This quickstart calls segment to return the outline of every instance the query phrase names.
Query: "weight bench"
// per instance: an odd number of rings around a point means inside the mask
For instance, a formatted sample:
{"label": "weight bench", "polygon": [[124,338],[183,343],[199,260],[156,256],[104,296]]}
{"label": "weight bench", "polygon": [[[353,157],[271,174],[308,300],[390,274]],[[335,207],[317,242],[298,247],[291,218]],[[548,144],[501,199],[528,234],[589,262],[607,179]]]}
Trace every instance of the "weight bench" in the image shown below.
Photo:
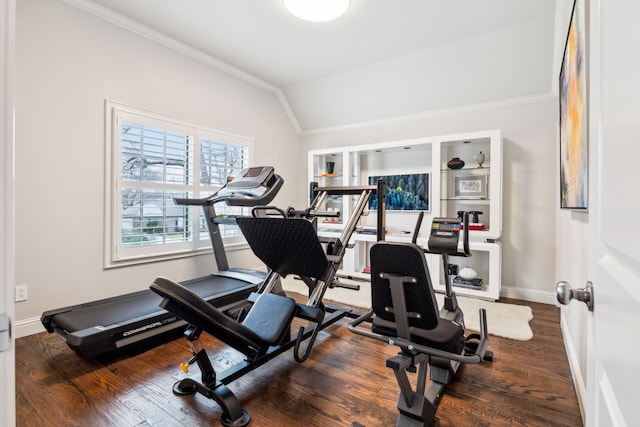
{"label": "weight bench", "polygon": [[[256,256],[267,264],[269,272],[257,292],[250,296],[251,307],[245,317],[244,313],[234,320],[179,284],[162,277],[156,279],[149,287],[163,297],[161,306],[190,323],[184,334],[190,344],[193,356],[186,364],[180,364],[185,373],[189,365],[197,362],[203,379],[199,382],[187,377],[173,385],[173,392],[180,395],[198,393],[214,400],[221,406],[223,413],[221,419],[224,426],[246,426],[250,421],[250,416],[226,385],[265,363],[290,348],[294,349],[293,355],[296,361],[303,362],[308,358],[318,332],[351,313],[349,309],[331,309],[324,306],[322,299],[327,288],[332,285],[348,242],[367,203],[369,196],[384,189],[383,181],[376,187],[313,188],[318,194],[309,209],[293,218],[280,209],[272,207],[254,207],[251,217],[240,217],[235,220]],[[329,242],[325,249],[319,239],[312,219],[323,214],[316,209],[330,192],[343,195],[360,195],[352,214],[340,237]],[[247,356],[245,360],[217,375],[198,338],[203,330]],[[296,304],[294,300],[278,293],[279,279],[290,274],[298,274],[309,288],[309,298],[306,304]],[[311,325],[301,326],[295,336],[290,332],[293,316],[308,321]],[[306,348],[302,352],[300,344],[307,340]],[[380,222],[384,211],[382,207],[378,212]],[[276,212],[280,217],[271,217],[269,212]]]}
{"label": "weight bench", "polygon": [[[181,364],[181,368],[187,373],[189,364],[197,363],[201,373],[201,382],[188,377],[174,384],[173,392],[180,395],[199,393],[216,401],[221,406],[223,413],[221,419],[224,426],[246,426],[250,420],[250,416],[226,385],[290,348],[294,347],[294,358],[300,363],[308,357],[318,332],[345,316],[349,311],[336,311],[326,314],[321,299],[327,284],[331,281],[339,264],[339,257],[325,254],[312,223],[303,219],[271,218],[237,218],[237,222],[257,256],[271,269],[258,293],[254,293],[249,299],[253,304],[242,321],[233,319],[178,283],[159,276],[149,287],[163,298],[160,306],[190,323],[184,334],[190,344],[193,356],[187,364]],[[303,275],[308,283],[312,283],[320,298],[316,305],[298,304],[291,298],[270,292],[269,284],[288,274]],[[217,375],[199,339],[203,330],[245,355],[247,359]],[[289,327],[294,316],[313,322],[309,327],[302,326],[293,338]],[[300,351],[301,343],[307,339],[306,350]]]}
{"label": "weight bench", "polygon": [[205,331],[246,355],[249,361],[254,361],[267,354],[270,347],[278,345],[288,334],[288,327],[295,312],[296,304],[293,299],[277,294],[259,294],[242,323],[235,321],[181,285],[163,277],[158,277],[149,287],[164,298],[160,306],[179,316],[190,324],[184,334],[192,348],[193,358],[186,364],[181,364],[182,371],[188,372],[188,365],[196,362],[201,372],[201,382],[186,378],[174,384],[173,391],[179,395],[189,395],[197,392],[216,401],[223,410],[221,421],[225,426],[246,426],[250,420],[250,414],[243,409],[236,397],[226,386],[224,381],[219,380],[206,352],[199,341],[201,332]]}
{"label": "weight bench", "polygon": [[[397,404],[400,414],[396,426],[410,427],[429,426],[434,419],[438,404],[446,386],[452,379],[461,363],[479,363],[484,359],[488,342],[485,309],[480,310],[480,334],[465,336],[464,323],[445,318],[445,309],[441,312],[438,307],[423,249],[412,243],[379,242],[370,249],[371,267],[372,308],[349,325],[352,332],[400,347],[399,354],[387,360],[386,366],[392,369],[401,390]],[[413,390],[407,373],[417,371],[416,389]],[[428,366],[430,373],[431,386],[426,390]],[[366,321],[371,321],[370,329],[360,325]]]}

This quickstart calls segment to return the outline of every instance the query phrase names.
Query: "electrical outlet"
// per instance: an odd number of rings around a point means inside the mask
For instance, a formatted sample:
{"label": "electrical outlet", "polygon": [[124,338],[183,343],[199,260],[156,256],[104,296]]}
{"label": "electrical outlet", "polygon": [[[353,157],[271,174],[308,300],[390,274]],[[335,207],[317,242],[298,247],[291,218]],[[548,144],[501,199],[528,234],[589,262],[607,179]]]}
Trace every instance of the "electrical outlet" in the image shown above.
{"label": "electrical outlet", "polygon": [[15,302],[26,301],[28,298],[28,288],[26,284],[24,285],[20,285],[15,287]]}

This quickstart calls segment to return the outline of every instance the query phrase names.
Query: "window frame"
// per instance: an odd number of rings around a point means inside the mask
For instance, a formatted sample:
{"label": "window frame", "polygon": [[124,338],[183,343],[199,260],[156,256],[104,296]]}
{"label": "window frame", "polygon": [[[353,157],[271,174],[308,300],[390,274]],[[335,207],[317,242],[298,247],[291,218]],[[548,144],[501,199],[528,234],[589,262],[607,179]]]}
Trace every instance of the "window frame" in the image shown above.
{"label": "window frame", "polygon": [[[200,150],[201,140],[209,139],[218,142],[246,147],[247,153],[246,158],[247,166],[252,164],[254,139],[249,137],[205,126],[177,118],[106,100],[105,105],[105,211],[104,234],[104,268],[111,268],[186,257],[213,252],[208,231],[200,232],[199,226],[203,212],[200,206],[188,206],[190,219],[194,222],[193,236],[190,241],[122,248],[122,199],[121,190],[124,187],[186,192],[193,198],[205,197],[218,190],[221,186],[200,184]],[[183,133],[193,138],[192,146],[193,158],[191,172],[195,178],[192,183],[180,184],[162,184],[144,181],[138,182],[123,179],[121,162],[122,144],[121,125],[123,121],[149,126],[167,131]],[[246,241],[241,234],[231,237],[223,237],[225,250],[243,249],[247,247]]]}

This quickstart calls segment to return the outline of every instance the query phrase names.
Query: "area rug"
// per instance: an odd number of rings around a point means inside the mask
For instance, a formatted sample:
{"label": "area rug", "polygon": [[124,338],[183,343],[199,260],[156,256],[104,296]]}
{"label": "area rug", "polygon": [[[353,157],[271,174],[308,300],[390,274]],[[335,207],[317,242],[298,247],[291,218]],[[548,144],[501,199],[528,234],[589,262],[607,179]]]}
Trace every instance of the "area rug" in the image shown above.
{"label": "area rug", "polygon": [[[473,331],[479,331],[479,320],[478,311],[481,307],[486,309],[488,330],[490,335],[522,341],[530,340],[533,336],[529,323],[533,318],[532,309],[528,306],[494,302],[473,298],[458,296],[458,302],[464,314],[466,328]],[[337,302],[363,308],[370,308],[371,300],[370,286],[362,286],[358,293],[351,290],[338,288],[326,290],[325,298]],[[283,287],[286,291],[296,292],[304,295],[307,287],[299,280],[288,277],[282,281]],[[436,293],[439,308],[443,306],[444,294]]]}
{"label": "area rug", "polygon": [[[478,309],[485,308],[487,315],[487,326],[489,334],[510,339],[524,341],[530,340],[533,336],[529,323],[533,318],[531,307],[524,305],[519,305],[495,302],[472,298],[458,296],[457,299],[460,307],[464,313],[465,325],[468,330],[479,331],[479,318]],[[436,294],[439,306],[442,306],[444,296],[441,294]]]}

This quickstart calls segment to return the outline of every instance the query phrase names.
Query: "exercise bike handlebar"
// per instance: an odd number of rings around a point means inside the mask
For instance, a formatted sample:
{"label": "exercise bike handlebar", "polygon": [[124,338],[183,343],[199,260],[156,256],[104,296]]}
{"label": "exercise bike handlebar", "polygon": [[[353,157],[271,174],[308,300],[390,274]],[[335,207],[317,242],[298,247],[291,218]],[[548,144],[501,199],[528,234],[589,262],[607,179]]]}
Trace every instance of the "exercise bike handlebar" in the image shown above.
{"label": "exercise bike handlebar", "polygon": [[412,242],[413,244],[417,244],[417,238],[423,221],[424,215],[424,211],[420,211],[417,219],[412,238]]}

